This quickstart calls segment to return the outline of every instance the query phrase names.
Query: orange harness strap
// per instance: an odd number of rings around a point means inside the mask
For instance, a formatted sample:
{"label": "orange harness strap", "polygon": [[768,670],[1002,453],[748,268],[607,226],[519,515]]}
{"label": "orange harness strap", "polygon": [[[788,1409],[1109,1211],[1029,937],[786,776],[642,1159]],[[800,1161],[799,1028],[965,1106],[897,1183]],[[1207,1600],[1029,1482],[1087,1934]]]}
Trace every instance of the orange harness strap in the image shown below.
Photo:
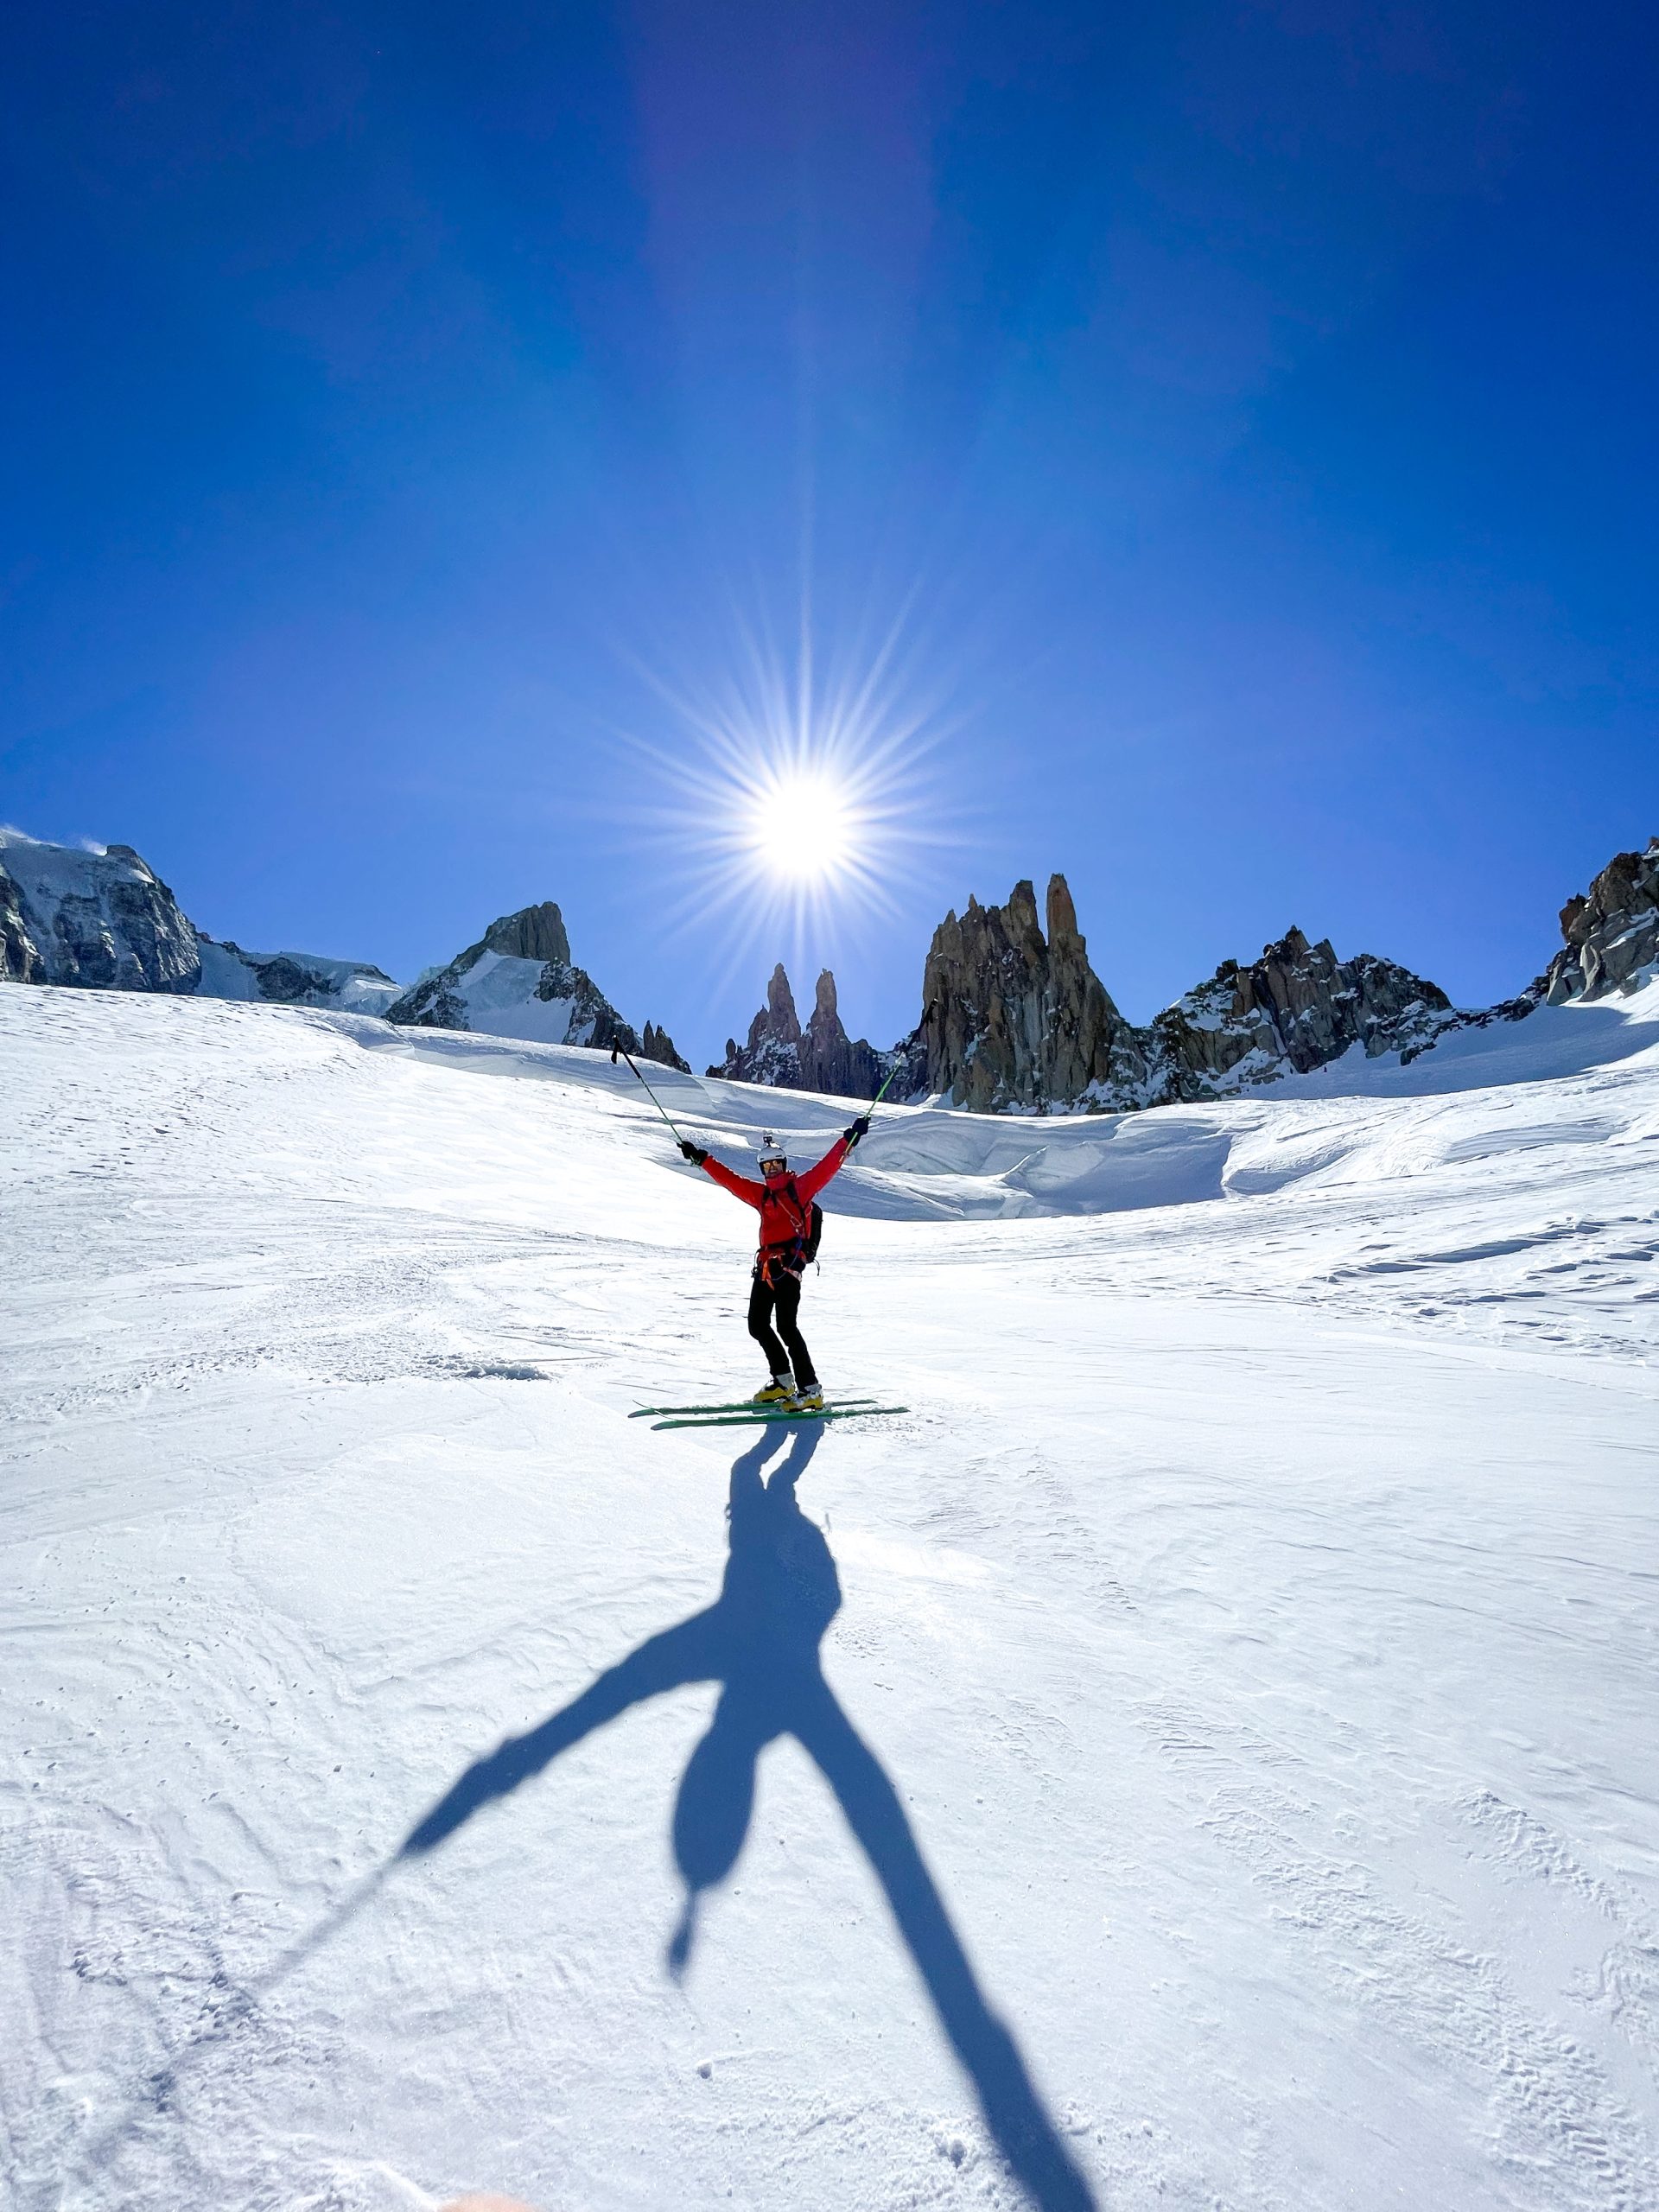
{"label": "orange harness strap", "polygon": [[781,1202],[785,1192],[793,1204],[796,1234],[791,1245],[763,1246],[758,1256],[756,1271],[769,1289],[772,1287],[772,1268],[775,1261],[782,1265],[781,1255],[791,1248],[802,1262],[799,1271],[785,1268],[785,1272],[804,1272],[805,1245],[810,1224],[799,1195],[795,1176],[790,1174],[778,1193]]}

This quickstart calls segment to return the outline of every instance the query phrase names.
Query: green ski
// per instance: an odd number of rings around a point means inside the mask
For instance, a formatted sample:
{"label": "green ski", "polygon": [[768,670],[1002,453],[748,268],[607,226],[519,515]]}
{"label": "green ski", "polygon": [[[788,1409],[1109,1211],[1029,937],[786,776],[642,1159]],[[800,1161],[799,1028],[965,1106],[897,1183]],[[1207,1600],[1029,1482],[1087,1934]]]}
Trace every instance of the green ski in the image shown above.
{"label": "green ski", "polygon": [[819,1412],[763,1410],[659,1420],[653,1422],[653,1429],[713,1428],[741,1425],[760,1425],[772,1422],[800,1424],[908,1413],[909,1408],[901,1406],[881,1406],[868,1404],[830,1405]]}
{"label": "green ski", "polygon": [[[723,1405],[642,1405],[628,1414],[628,1421],[646,1421],[647,1414],[767,1414],[771,1408],[758,1404],[751,1398],[733,1398]],[[831,1398],[829,1405],[874,1405],[874,1398]]]}

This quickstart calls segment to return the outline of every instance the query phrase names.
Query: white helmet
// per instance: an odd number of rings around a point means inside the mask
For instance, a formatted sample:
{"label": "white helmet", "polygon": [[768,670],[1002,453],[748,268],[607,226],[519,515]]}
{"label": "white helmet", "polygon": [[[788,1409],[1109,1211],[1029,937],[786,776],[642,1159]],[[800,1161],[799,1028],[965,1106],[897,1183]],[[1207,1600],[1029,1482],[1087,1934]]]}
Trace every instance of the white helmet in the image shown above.
{"label": "white helmet", "polygon": [[773,1163],[787,1167],[787,1159],[781,1143],[771,1132],[766,1132],[758,1160],[763,1173],[769,1165]]}

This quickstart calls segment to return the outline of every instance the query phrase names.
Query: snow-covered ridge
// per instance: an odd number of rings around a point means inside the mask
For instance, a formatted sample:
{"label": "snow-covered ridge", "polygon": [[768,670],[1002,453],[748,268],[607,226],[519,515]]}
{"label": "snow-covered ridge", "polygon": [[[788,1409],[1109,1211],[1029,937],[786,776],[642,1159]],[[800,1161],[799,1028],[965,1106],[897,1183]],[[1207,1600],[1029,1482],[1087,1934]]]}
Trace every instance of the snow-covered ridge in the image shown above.
{"label": "snow-covered ridge", "polygon": [[[1395,963],[1363,952],[1346,960],[1294,927],[1248,963],[1231,960],[1142,1027],[1126,1020],[1091,967],[1065,879],[1051,878],[1043,925],[1030,881],[1018,883],[1005,907],[968,905],[936,931],[925,969],[923,1021],[889,1053],[849,1038],[840,1019],[833,976],[820,975],[812,1017],[803,1028],[781,964],[741,1050],[732,1039],[715,1074],[771,1089],[814,1088],[867,1098],[891,1075],[893,1095],[1008,1116],[1102,1116],[1241,1096],[1334,1068],[1349,1088],[1364,1064],[1400,1070],[1466,1030],[1527,1022],[1541,1007],[1637,992],[1659,972],[1659,838],[1643,853],[1621,853],[1560,912],[1564,949],[1527,990],[1491,1009],[1457,1009],[1438,986]],[[168,890],[129,847],[81,852],[0,830],[0,980],[206,994],[380,1014],[397,1024],[600,1049],[615,1045],[671,1068],[687,1066],[666,1032],[648,1020],[636,1032],[573,958],[560,909],[550,900],[497,918],[480,940],[404,990],[373,965],[289,952],[254,955],[195,931]]]}
{"label": "snow-covered ridge", "polygon": [[0,828],[0,981],[181,994],[324,1007],[353,1013],[384,1014],[399,995],[399,986],[374,964],[295,952],[252,953],[231,942],[219,943],[194,927],[169,889],[130,846],[71,848],[34,839],[14,829]]}
{"label": "snow-covered ridge", "polygon": [[550,900],[497,918],[480,939],[442,969],[429,970],[384,1011],[393,1024],[605,1050],[615,1045],[677,1070],[685,1067],[666,1033],[648,1021],[640,1033],[623,1019],[585,970],[574,963],[560,907]]}
{"label": "snow-covered ridge", "polygon": [[202,969],[198,995],[225,999],[310,1006],[361,1014],[385,1015],[400,995],[400,986],[373,964],[286,950],[270,953],[251,952],[230,941],[220,943],[197,932]]}

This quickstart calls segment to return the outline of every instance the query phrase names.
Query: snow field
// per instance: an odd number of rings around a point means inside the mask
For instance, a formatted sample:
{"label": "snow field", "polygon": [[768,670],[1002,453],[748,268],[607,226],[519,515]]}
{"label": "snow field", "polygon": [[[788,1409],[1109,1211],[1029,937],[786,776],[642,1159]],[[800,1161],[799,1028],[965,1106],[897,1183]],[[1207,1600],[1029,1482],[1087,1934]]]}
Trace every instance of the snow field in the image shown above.
{"label": "snow field", "polygon": [[[8,1661],[0,1830],[4,2202],[20,2207],[419,2207],[485,2185],[544,2208],[1045,2206],[1642,2208],[1659,2200],[1659,1754],[1655,1748],[1659,1005],[1561,1010],[1497,1037],[1488,1069],[1376,1071],[1374,1096],[1308,1088],[1122,1121],[994,1123],[920,1109],[883,1117],[842,1179],[804,1317],[827,1382],[906,1402],[909,1417],[789,1438],[651,1433],[628,1407],[748,1387],[746,1213],[677,1162],[648,1102],[601,1055],[431,1035],[292,1010],[21,988],[0,994],[0,1380],[6,1414],[0,1643]],[[397,1853],[467,1768],[720,1596],[728,1564],[758,1596],[728,1708],[772,1697],[817,1747],[770,1743],[735,1870],[704,1891],[683,1978],[667,1962],[695,1853],[742,1815],[742,1762],[721,1764],[709,1682],[648,1695],[476,1810],[428,1855]],[[664,1103],[729,1158],[763,1125],[828,1141],[846,1106],[665,1078]],[[1023,2114],[975,1994],[1007,2029],[1039,2103]],[[823,1682],[874,1774],[810,1688],[820,1630]],[[905,1855],[908,1835],[930,1870],[943,1935]]]}

